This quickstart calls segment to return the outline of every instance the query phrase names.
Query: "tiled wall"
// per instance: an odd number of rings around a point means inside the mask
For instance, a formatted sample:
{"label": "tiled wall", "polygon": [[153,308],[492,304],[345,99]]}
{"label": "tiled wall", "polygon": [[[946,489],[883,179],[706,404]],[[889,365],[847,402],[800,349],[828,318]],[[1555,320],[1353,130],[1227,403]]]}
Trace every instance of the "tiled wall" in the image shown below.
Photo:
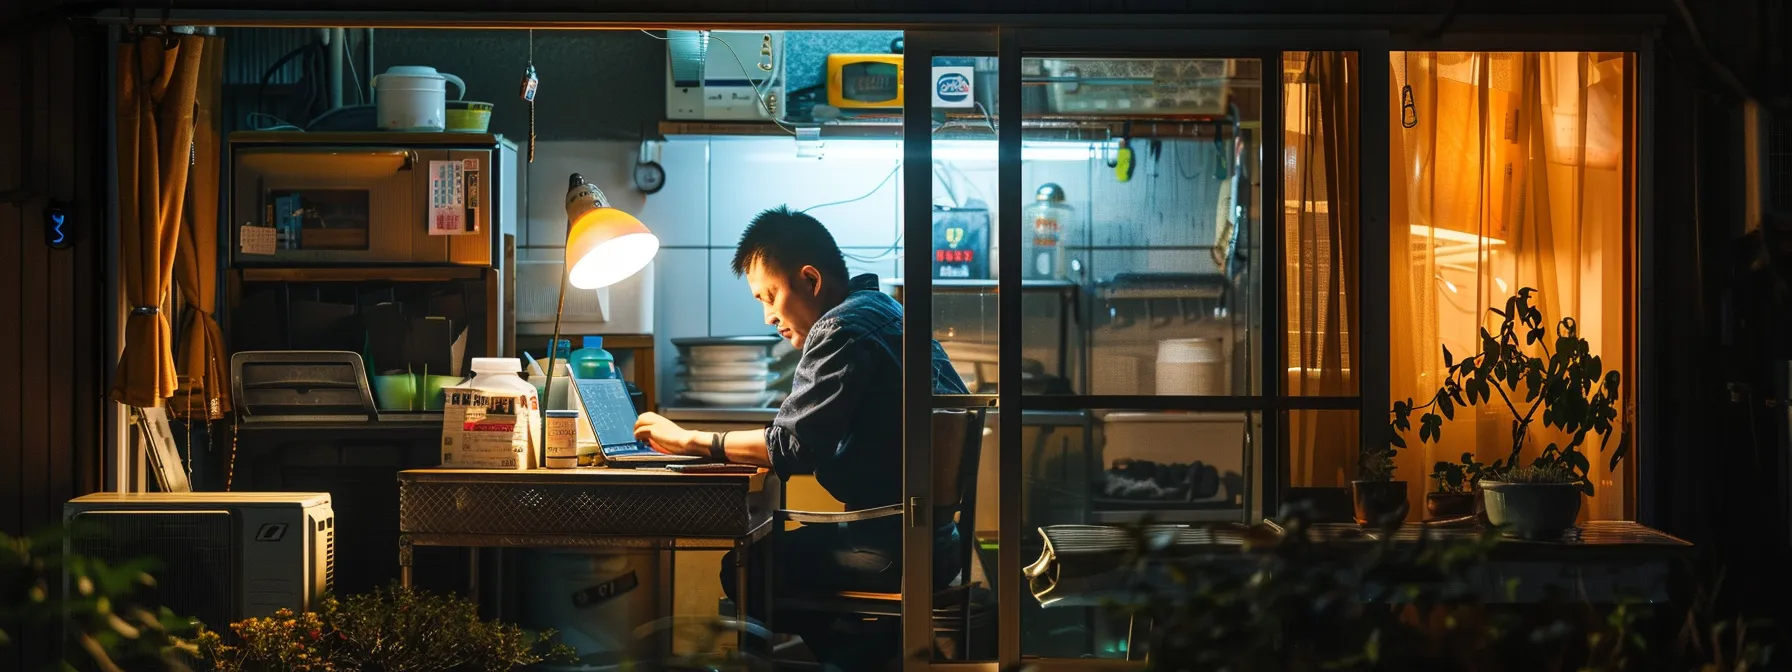
{"label": "tiled wall", "polygon": [[[799,158],[794,140],[787,137],[673,138],[662,145],[659,158],[668,178],[661,192],[647,196],[634,189],[631,175],[638,145],[629,142],[553,141],[539,143],[537,158],[525,171],[528,197],[524,231],[519,232],[519,255],[558,257],[564,244],[563,198],[568,174],[578,171],[605,191],[614,205],[635,214],[659,236],[663,246],[652,267],[662,403],[673,401],[676,367],[672,338],[772,334],[744,281],[728,269],[738,237],[757,212],[780,205],[807,211],[828,226],[848,258],[849,271],[895,278],[900,270],[903,177],[899,169],[900,143],[893,141],[831,141],[822,158]],[[1143,156],[1132,180],[1122,183],[1099,161],[1030,161],[1023,164],[1022,179],[1028,193],[1047,181],[1064,187],[1079,224],[1065,235],[1072,241],[1092,240],[1096,246],[1211,245],[1218,180],[1213,179],[1213,150],[1208,142],[1165,143],[1156,163]],[[981,199],[999,216],[995,161],[955,161],[934,175],[935,203]],[[1103,249],[1091,259],[1090,280],[1125,270],[1205,270],[1191,265],[1192,254]]]}

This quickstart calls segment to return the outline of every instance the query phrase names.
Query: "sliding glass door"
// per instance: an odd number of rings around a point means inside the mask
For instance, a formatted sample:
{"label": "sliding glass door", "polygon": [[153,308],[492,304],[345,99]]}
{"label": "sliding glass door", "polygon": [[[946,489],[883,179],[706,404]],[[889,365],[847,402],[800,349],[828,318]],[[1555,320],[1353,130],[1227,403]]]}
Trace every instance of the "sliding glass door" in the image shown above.
{"label": "sliding glass door", "polygon": [[[1103,606],[1103,597],[1022,567],[1051,568],[1055,556],[1135,525],[1254,521],[1273,514],[1294,472],[1300,485],[1350,465],[1290,464],[1290,451],[1322,440],[1355,447],[1364,438],[1365,401],[1379,383],[1355,376],[1387,356],[1364,342],[1381,330],[1363,324],[1365,297],[1383,297],[1360,283],[1376,234],[1365,228],[1365,175],[1386,175],[1363,170],[1361,93],[1366,85],[1385,87],[1385,72],[1369,81],[1358,66],[1364,50],[1382,44],[1376,35],[1258,31],[1002,31],[998,33],[907,33],[903,232],[910,243],[900,290],[907,310],[905,484],[910,518],[905,547],[905,644],[915,666],[951,662],[1138,658],[1145,647],[1124,606]],[[970,506],[955,547],[970,546],[969,564],[954,581],[931,575],[935,551],[951,541],[936,531],[958,492],[941,491],[958,453],[928,431],[935,409],[990,405]],[[926,363],[932,340],[940,343],[971,395],[938,394]]]}

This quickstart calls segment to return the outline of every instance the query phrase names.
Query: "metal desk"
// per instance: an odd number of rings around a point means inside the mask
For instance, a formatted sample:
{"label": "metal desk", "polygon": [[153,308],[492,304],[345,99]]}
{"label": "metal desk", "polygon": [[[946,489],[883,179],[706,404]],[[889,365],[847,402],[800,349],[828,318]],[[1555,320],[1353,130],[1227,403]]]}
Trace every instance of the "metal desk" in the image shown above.
{"label": "metal desk", "polygon": [[[749,582],[747,549],[774,530],[773,511],[780,503],[781,481],[763,468],[752,474],[683,474],[657,469],[582,468],[557,470],[416,469],[398,473],[400,521],[399,556],[402,583],[410,586],[413,546],[574,550],[631,549],[660,551],[661,577],[672,577],[670,550],[736,550],[738,598],[746,604]],[[661,617],[671,615],[670,592],[661,597]],[[670,632],[666,632],[662,648],[670,647]],[[741,630],[742,648],[746,648],[746,632]]]}

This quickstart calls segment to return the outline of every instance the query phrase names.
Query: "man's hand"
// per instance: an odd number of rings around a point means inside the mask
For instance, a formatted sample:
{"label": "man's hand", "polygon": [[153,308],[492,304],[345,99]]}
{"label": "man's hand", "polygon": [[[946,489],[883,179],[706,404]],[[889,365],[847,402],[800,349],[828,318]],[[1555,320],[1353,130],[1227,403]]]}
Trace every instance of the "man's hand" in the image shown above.
{"label": "man's hand", "polygon": [[655,413],[648,412],[640,415],[637,420],[634,431],[635,437],[639,440],[647,441],[654,450],[665,454],[678,455],[707,456],[709,452],[709,434],[683,429],[672,421]]}

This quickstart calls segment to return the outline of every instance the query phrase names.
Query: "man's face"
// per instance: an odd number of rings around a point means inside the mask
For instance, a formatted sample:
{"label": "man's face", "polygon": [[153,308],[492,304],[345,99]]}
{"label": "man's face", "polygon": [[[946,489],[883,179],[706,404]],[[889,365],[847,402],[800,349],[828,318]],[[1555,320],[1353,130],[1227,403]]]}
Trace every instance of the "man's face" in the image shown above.
{"label": "man's face", "polygon": [[754,260],[744,274],[754,297],[761,303],[766,323],[777,328],[779,334],[790,341],[798,350],[802,349],[809,331],[826,309],[823,305],[822,275],[814,266],[804,266],[794,271],[785,271],[769,266],[760,260]]}

